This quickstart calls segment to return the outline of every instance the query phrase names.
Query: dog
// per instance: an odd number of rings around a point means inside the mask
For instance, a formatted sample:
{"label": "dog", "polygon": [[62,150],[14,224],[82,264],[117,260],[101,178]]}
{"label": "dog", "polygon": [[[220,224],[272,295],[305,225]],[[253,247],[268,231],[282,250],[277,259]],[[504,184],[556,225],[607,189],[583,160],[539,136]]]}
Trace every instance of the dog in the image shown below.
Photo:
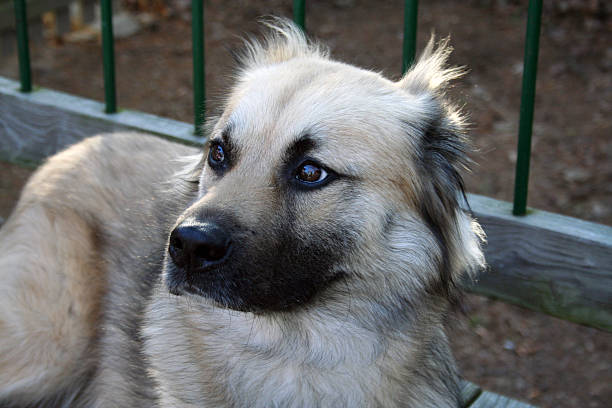
{"label": "dog", "polygon": [[290,22],[274,20],[263,40],[249,39],[237,57],[240,65],[220,115],[210,121],[205,149],[184,146],[141,134],[110,134],[92,137],[50,158],[29,180],[15,209],[0,232],[0,407],[456,407],[461,405],[459,379],[444,329],[461,277],[483,268],[482,229],[463,207],[462,169],[468,164],[469,147],[462,115],[445,97],[444,87],[462,71],[445,65],[450,49],[446,43],[431,40],[417,63],[398,81],[332,59],[324,47],[309,40]]}

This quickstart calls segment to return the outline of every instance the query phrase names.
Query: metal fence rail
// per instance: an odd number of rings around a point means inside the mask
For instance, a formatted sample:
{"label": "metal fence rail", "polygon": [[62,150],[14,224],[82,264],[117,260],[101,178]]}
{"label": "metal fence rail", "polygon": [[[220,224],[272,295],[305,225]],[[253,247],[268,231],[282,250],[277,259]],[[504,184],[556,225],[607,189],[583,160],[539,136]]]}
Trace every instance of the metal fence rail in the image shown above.
{"label": "metal fence rail", "polygon": [[300,26],[303,31],[306,31],[305,18],[305,0],[293,0],[293,18],[295,23]]}
{"label": "metal fence rail", "polygon": [[526,215],[526,205],[527,201],[529,166],[531,151],[531,140],[533,121],[538,54],[539,48],[540,27],[542,7],[542,0],[530,0],[528,11],[522,87],[517,154],[513,215]]}
{"label": "metal fence rail", "polygon": [[101,0],[101,22],[102,38],[103,60],[104,83],[105,95],[105,113],[117,113],[116,100],[115,67],[114,56],[114,44],[112,18],[112,0]]}
{"label": "metal fence rail", "polygon": [[202,136],[205,113],[205,84],[204,39],[204,9],[203,0],[192,0],[192,27],[193,71],[194,125],[194,133],[199,136]]}
{"label": "metal fence rail", "polygon": [[27,13],[25,0],[15,0],[15,4],[14,8],[17,33],[19,67],[21,87],[21,92],[31,92],[31,72],[29,50],[29,45],[27,23]]}
{"label": "metal fence rail", "polygon": [[418,0],[405,0],[404,13],[404,24],[403,43],[402,66],[402,74],[405,73],[415,60],[416,50],[417,20],[418,12]]}

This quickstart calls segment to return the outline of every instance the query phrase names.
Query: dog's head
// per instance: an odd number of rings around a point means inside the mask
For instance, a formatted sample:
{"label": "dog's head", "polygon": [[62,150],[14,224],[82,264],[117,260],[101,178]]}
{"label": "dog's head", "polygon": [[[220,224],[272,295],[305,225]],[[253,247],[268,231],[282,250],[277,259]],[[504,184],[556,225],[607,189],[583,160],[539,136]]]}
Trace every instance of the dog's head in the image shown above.
{"label": "dog's head", "polygon": [[197,171],[198,194],[192,205],[184,211],[169,237],[164,279],[172,293],[200,295],[231,309],[260,312],[295,309],[314,300],[325,301],[325,294],[334,297],[334,287],[351,287],[357,297],[362,287],[386,288],[404,298],[426,293],[447,297],[460,274],[482,264],[478,226],[459,208],[464,189],[459,172],[467,160],[463,121],[457,111],[445,101],[442,89],[460,71],[443,67],[449,51],[444,41],[435,50],[432,40],[415,66],[397,83],[381,75],[332,60],[323,48],[307,41],[299,29],[286,22],[275,22],[265,42],[250,41],[239,58],[241,67],[222,114],[216,119]]}

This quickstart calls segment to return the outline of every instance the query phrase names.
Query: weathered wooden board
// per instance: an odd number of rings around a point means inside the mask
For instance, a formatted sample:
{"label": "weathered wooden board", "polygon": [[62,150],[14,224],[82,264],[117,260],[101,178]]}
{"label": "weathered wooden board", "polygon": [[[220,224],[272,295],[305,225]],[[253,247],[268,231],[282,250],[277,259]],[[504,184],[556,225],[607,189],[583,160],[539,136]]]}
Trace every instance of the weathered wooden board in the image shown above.
{"label": "weathered wooden board", "polygon": [[131,130],[145,132],[176,140],[185,143],[197,145],[202,143],[202,139],[193,134],[193,125],[144,113],[125,110],[111,115],[104,113],[104,105],[99,102],[45,89],[39,89],[29,94],[20,92],[18,82],[0,76],[0,157],[10,160],[32,161],[37,162],[88,136],[106,132]]}
{"label": "weathered wooden board", "polygon": [[468,290],[494,297],[572,321],[612,331],[612,227],[601,225],[534,209],[526,216],[519,217],[511,215],[511,204],[477,195],[469,195],[469,202],[477,218],[481,223],[487,235],[485,253],[490,269],[481,275],[476,284],[468,284]]}
{"label": "weathered wooden board", "polygon": [[468,381],[463,380],[461,386],[461,406],[466,408],[471,406],[471,405],[482,392],[481,388],[477,385]]}
{"label": "weathered wooden board", "polygon": [[514,400],[507,397],[490,392],[484,390],[477,398],[472,404],[467,407],[472,408],[536,408],[535,406],[524,403],[520,401]]}
{"label": "weathered wooden board", "polygon": [[536,408],[534,406],[500,395],[487,391],[483,391],[478,385],[464,380],[461,385],[462,388],[461,393],[461,407],[464,408]]}

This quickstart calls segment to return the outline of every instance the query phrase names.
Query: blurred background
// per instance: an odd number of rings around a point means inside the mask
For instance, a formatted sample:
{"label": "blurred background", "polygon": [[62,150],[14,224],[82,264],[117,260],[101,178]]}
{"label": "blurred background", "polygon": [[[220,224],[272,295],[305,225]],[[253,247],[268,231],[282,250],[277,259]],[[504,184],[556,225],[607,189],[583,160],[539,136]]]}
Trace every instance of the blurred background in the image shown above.
{"label": "blurred background", "polygon": [[[612,3],[608,0],[551,0],[544,1],[528,201],[529,206],[612,226]],[[545,407],[609,407],[612,400],[612,335],[469,294],[465,304],[465,316],[459,315],[450,336],[464,377],[489,389]],[[473,157],[476,164],[467,178],[467,191],[507,201],[512,200],[527,6],[527,0],[430,0],[419,5],[418,50],[422,49],[432,32],[439,37],[449,36],[455,49],[450,63],[469,67],[469,73],[449,90],[451,97],[471,115],[471,135],[477,150]],[[123,0],[114,2],[117,96],[119,106],[188,122],[192,121],[191,13],[189,0]],[[99,26],[99,8],[95,1],[29,0],[28,7],[41,11],[31,20],[31,53],[33,81],[36,85],[102,101],[104,96]],[[396,79],[400,77],[403,27],[403,2],[398,0],[307,0],[306,26],[309,33],[329,46],[334,57]],[[240,36],[258,32],[257,18],[266,15],[292,16],[291,0],[209,0],[205,4],[206,87],[208,112],[214,111],[231,82],[233,67],[229,50],[240,46]],[[18,80],[18,67],[11,0],[0,0],[0,75]],[[0,221],[7,216],[32,169],[0,161]]]}

